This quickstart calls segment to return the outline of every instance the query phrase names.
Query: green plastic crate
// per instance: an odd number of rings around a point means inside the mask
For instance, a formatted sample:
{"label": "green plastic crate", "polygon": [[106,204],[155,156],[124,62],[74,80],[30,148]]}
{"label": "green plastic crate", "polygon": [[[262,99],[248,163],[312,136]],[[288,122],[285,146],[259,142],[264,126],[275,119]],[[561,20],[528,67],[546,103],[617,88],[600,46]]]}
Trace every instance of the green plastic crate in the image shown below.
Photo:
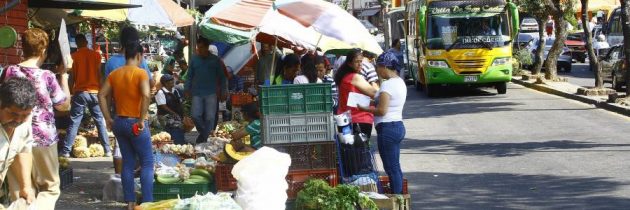
{"label": "green plastic crate", "polygon": [[162,184],[155,182],[153,192],[154,201],[178,198],[178,194],[181,199],[193,197],[196,194],[203,195],[209,192],[212,187],[209,185],[214,185],[213,183],[207,184],[185,184],[181,183],[173,184]]}
{"label": "green plastic crate", "polygon": [[302,114],[278,115],[263,116],[262,127],[263,138],[262,141],[263,145],[295,143],[321,142],[330,141],[334,141],[334,138],[336,126],[334,124],[332,112],[326,113]]}
{"label": "green plastic crate", "polygon": [[294,114],[313,113],[332,112],[332,107],[333,103],[332,98],[332,91],[331,84],[327,83],[320,83],[316,84],[281,85],[275,86],[261,86],[261,108],[263,115],[277,115]]}

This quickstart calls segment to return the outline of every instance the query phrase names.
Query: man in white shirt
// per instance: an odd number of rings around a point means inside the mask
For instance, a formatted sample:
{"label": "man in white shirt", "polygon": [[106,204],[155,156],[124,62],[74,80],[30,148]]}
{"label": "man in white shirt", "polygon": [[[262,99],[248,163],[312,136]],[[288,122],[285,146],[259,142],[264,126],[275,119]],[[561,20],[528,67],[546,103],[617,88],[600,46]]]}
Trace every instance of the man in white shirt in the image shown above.
{"label": "man in white shirt", "polygon": [[597,40],[596,41],[593,45],[594,51],[595,49],[595,54],[598,56],[602,55],[604,53],[603,51],[610,48],[610,46],[606,40],[605,35],[601,34],[597,36]]}
{"label": "man in white shirt", "polygon": [[[31,118],[31,114],[33,107],[37,104],[36,90],[28,79],[22,78],[12,78],[2,82],[0,86],[0,185],[4,180],[8,170],[12,170],[20,186],[19,197],[25,199],[29,204],[35,200],[35,194],[32,190],[32,180],[31,176],[32,164],[32,150],[33,138]],[[0,209],[4,208],[0,204]]]}

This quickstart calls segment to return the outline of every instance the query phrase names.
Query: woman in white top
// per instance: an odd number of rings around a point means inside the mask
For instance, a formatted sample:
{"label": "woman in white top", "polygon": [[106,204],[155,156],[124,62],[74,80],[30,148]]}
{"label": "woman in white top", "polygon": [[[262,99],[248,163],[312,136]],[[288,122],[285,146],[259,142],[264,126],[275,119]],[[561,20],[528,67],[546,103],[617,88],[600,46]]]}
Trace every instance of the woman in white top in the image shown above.
{"label": "woman in white top", "polygon": [[375,96],[376,108],[363,107],[359,107],[360,109],[374,114],[377,134],[378,147],[385,171],[389,177],[391,190],[393,194],[402,194],[402,189],[403,177],[400,165],[400,142],[404,139],[406,131],[402,119],[402,113],[407,94],[407,89],[404,80],[399,77],[396,70],[400,65],[395,54],[391,52],[386,52],[378,57],[376,61],[377,65],[376,69],[378,76],[384,80]]}
{"label": "woman in white top", "polygon": [[322,81],[318,76],[318,72],[315,64],[314,57],[310,57],[310,55],[306,55],[304,56],[309,56],[302,59],[301,64],[302,75],[296,76],[294,79],[293,84],[299,84],[318,83],[322,83]]}

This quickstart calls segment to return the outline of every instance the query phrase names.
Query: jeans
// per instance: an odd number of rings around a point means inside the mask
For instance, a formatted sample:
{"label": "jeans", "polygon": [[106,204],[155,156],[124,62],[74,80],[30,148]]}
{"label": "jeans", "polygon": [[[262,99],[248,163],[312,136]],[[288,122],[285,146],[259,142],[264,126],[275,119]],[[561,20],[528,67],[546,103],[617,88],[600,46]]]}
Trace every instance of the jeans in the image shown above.
{"label": "jeans", "polygon": [[183,129],[181,128],[165,128],[164,130],[171,135],[171,139],[173,140],[174,144],[178,144],[181,145],[186,144],[185,137],[185,133]]}
{"label": "jeans", "polygon": [[206,142],[211,132],[216,126],[216,115],[218,110],[217,95],[215,94],[204,96],[192,96],[191,112],[191,116],[198,132],[200,133],[196,140],[197,143],[201,143]]}
{"label": "jeans", "polygon": [[377,140],[380,157],[381,157],[385,171],[389,178],[390,182],[390,186],[393,194],[402,194],[402,190],[403,176],[400,164],[400,143],[404,138],[406,131],[403,122],[398,121],[396,122],[386,122],[377,124],[376,128],[377,132]]}
{"label": "jeans", "polygon": [[71,99],[71,103],[70,116],[71,122],[67,130],[67,134],[61,154],[69,154],[71,151],[79,128],[83,118],[84,114],[85,107],[88,108],[96,124],[98,132],[98,136],[106,153],[111,153],[111,148],[109,142],[109,137],[107,131],[106,124],[102,112],[100,109],[97,97],[97,94],[94,94],[86,92],[78,92],[73,95]]}
{"label": "jeans", "polygon": [[145,126],[144,130],[137,136],[134,135],[132,131],[133,124],[138,121],[138,119],[132,118],[123,118],[119,117],[114,120],[113,130],[117,140],[122,155],[123,163],[121,175],[121,180],[123,188],[124,198],[125,202],[136,202],[135,194],[134,173],[136,165],[136,160],[140,160],[141,170],[140,179],[142,191],[142,202],[153,202],[153,196],[154,162],[148,122],[144,122]]}

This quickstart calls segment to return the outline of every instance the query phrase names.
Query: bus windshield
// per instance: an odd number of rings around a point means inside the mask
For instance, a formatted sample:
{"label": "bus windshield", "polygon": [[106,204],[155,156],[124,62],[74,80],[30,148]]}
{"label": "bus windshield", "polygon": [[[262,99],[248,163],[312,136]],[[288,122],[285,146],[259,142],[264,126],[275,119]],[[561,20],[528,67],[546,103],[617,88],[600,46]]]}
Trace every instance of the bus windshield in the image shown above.
{"label": "bus windshield", "polygon": [[506,13],[483,13],[485,14],[472,16],[468,15],[430,15],[427,19],[427,32],[426,36],[428,49],[465,49],[488,48],[508,46],[510,42],[508,19]]}

